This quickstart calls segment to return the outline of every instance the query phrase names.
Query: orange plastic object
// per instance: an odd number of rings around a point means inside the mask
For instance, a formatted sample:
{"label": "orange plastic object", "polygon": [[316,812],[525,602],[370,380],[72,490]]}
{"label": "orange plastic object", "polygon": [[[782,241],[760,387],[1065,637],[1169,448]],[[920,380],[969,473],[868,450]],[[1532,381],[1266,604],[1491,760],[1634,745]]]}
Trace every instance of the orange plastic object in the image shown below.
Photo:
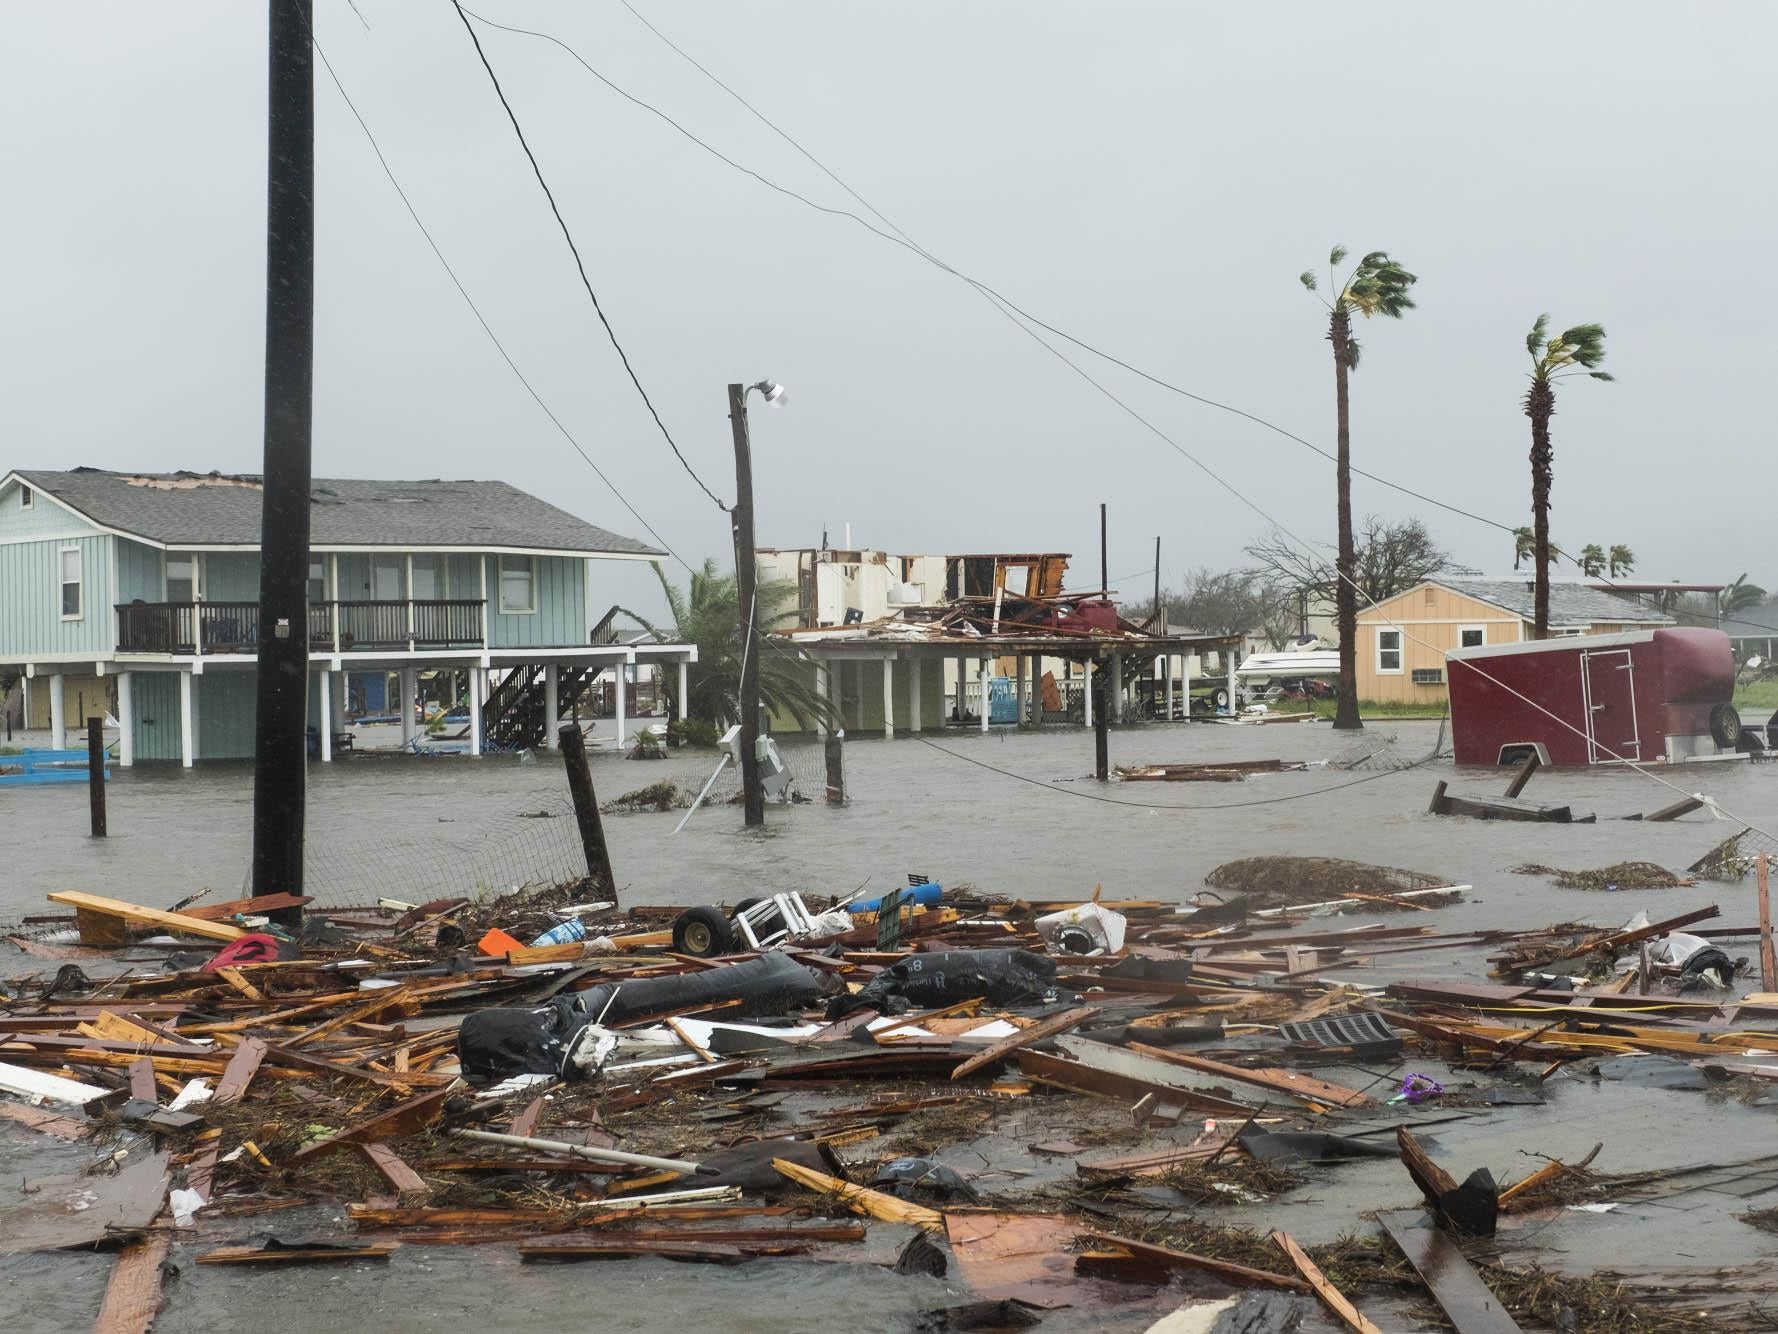
{"label": "orange plastic object", "polygon": [[499,928],[492,928],[478,941],[478,947],[481,952],[493,956],[503,956],[514,950],[525,948],[521,942]]}

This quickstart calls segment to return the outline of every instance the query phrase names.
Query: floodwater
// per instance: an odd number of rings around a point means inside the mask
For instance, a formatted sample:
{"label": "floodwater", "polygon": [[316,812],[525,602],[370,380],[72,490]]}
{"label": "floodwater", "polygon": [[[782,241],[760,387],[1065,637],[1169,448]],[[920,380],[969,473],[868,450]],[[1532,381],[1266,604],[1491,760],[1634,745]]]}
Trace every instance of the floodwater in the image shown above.
{"label": "floodwater", "polygon": [[[1091,735],[1075,728],[1036,733],[966,732],[848,743],[849,807],[770,806],[765,834],[743,832],[736,807],[706,807],[675,837],[679,812],[605,818],[620,889],[627,902],[708,903],[776,889],[826,893],[901,883],[906,872],[1019,896],[1187,898],[1218,863],[1260,853],[1342,856],[1434,873],[1474,887],[1465,901],[1424,917],[1440,930],[1669,916],[1719,902],[1723,927],[1753,924],[1752,883],[1619,893],[1564,891],[1509,870],[1524,861],[1583,869],[1635,858],[1682,869],[1740,826],[1700,812],[1665,825],[1620,821],[1701,791],[1743,820],[1778,828],[1778,765],[1712,764],[1663,772],[1670,788],[1631,771],[1541,772],[1525,795],[1600,815],[1597,825],[1517,825],[1426,816],[1431,787],[1442,777],[1457,791],[1499,792],[1506,776],[1433,762],[1404,772],[1318,768],[1224,784],[1093,783]],[[420,1330],[456,1322],[519,1329],[684,1327],[782,1331],[909,1329],[915,1310],[970,1300],[959,1281],[894,1276],[871,1262],[892,1259],[902,1233],[880,1225],[838,1264],[763,1261],[734,1269],[645,1261],[526,1267],[501,1248],[405,1246],[388,1265],[245,1272],[189,1264],[219,1233],[182,1243],[159,1330],[214,1329],[245,1320],[315,1330]],[[164,905],[209,885],[222,897],[242,886],[250,848],[251,770],[246,766],[118,771],[109,789],[110,839],[90,840],[83,787],[0,789],[0,921],[46,911],[45,892],[70,888]],[[308,829],[335,871],[362,856],[397,898],[427,898],[428,873],[529,812],[563,810],[561,770],[553,759],[365,757],[309,767]],[[1492,1109],[1430,1130],[1440,1160],[1514,1179],[1537,1164],[1532,1152],[1574,1159],[1604,1141],[1596,1167],[1610,1173],[1735,1160],[1772,1149],[1775,1109],[1699,1093],[1649,1090],[1576,1076],[1551,1080],[1545,1106]],[[1776,1202],[1703,1191],[1652,1205],[1537,1220],[1502,1243],[1579,1268],[1746,1262],[1773,1253],[1773,1239],[1735,1222],[1734,1213]],[[1113,731],[1113,763],[1269,758],[1319,761],[1351,751],[1356,739],[1318,724],[1262,726],[1148,725]],[[1367,1227],[1360,1211],[1409,1204],[1415,1195],[1395,1163],[1345,1165],[1281,1202],[1195,1213],[1248,1227],[1284,1226],[1308,1244]],[[53,1254],[0,1259],[9,1330],[61,1329],[90,1322],[110,1267],[108,1257]],[[697,788],[715,763],[705,752],[645,764],[596,753],[593,774],[602,799],[664,778]],[[1367,986],[1406,976],[1482,977],[1486,963],[1459,950],[1389,956],[1344,978]],[[0,1179],[68,1170],[85,1152],[0,1129]],[[1046,1315],[1044,1328],[1143,1328],[1170,1305],[1164,1297],[1106,1313]],[[1378,722],[1364,740],[1415,761],[1434,748],[1438,723]],[[997,1125],[995,1163],[1023,1157],[1029,1112],[1013,1111]],[[785,756],[809,793],[821,793],[820,749],[791,742]],[[332,1226],[332,1211],[264,1216],[279,1231]],[[370,898],[356,882],[349,892],[310,886],[334,903]],[[37,966],[0,949],[0,976]],[[553,850],[572,832],[560,817],[544,825]]]}

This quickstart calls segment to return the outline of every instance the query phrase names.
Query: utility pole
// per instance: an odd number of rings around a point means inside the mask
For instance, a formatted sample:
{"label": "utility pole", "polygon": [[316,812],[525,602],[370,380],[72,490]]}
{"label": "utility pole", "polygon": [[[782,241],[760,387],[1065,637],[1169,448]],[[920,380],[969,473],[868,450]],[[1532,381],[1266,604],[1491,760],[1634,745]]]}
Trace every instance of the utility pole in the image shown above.
{"label": "utility pole", "polygon": [[[1108,737],[1109,716],[1111,711],[1111,694],[1108,682],[1108,664],[1102,655],[1096,665],[1091,687],[1096,695],[1094,703],[1095,751],[1095,777],[1100,782],[1108,781],[1109,770]],[[1100,506],[1101,548],[1101,594],[1109,600],[1109,587],[1107,533],[1107,505],[1102,501]]]}
{"label": "utility pole", "polygon": [[1101,589],[1104,594],[1109,594],[1108,558],[1107,553],[1107,505],[1103,501],[1100,506],[1101,534]]}
{"label": "utility pole", "polygon": [[1154,574],[1153,584],[1154,588],[1153,612],[1155,617],[1159,618],[1161,614],[1161,564],[1160,560],[1161,544],[1161,538],[1158,534],[1155,541]]}
{"label": "utility pole", "polygon": [[742,660],[740,691],[740,740],[745,826],[754,827],[764,825],[764,798],[758,752],[760,716],[759,665],[760,650],[755,602],[756,569],[750,445],[745,398],[746,386],[730,383],[728,393],[736,463],[736,498],[731,512],[736,558],[736,577]]}
{"label": "utility pole", "polygon": [[254,896],[302,892],[308,676],[307,584],[310,522],[314,260],[314,116],[311,0],[269,0],[269,94],[266,318],[260,601],[257,628],[257,693],[252,881]]}

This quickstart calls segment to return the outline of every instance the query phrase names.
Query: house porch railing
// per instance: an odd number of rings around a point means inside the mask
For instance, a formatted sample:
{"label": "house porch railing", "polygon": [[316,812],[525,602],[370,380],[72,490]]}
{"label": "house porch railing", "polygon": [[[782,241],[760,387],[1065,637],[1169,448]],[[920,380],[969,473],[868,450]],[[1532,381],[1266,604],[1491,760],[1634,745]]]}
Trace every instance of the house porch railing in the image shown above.
{"label": "house porch railing", "polygon": [[[484,647],[482,624],[483,601],[476,599],[403,600],[318,602],[308,605],[308,634],[311,652],[378,651]],[[117,605],[119,651],[181,655],[254,653],[258,637],[258,604],[253,602],[192,601]]]}

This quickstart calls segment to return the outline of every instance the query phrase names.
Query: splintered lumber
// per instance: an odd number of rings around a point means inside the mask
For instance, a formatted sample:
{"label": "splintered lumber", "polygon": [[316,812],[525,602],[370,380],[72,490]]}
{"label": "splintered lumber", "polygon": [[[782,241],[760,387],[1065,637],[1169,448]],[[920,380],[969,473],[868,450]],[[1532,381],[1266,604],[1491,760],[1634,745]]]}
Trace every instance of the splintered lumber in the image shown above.
{"label": "splintered lumber", "polygon": [[31,1129],[66,1140],[81,1139],[86,1131],[83,1123],[36,1108],[0,1100],[0,1117]]}
{"label": "splintered lumber", "polygon": [[122,1099],[121,1091],[92,1085],[12,1064],[0,1063],[0,1091],[20,1097],[33,1104],[52,1102],[67,1106],[84,1107],[90,1104]]}
{"label": "splintered lumber", "polygon": [[1312,1104],[1351,1107],[1368,1104],[1371,1100],[1362,1092],[1283,1068],[1246,1068],[1178,1051],[1137,1042],[1126,1043],[1129,1050],[1181,1067],[1286,1094]]}
{"label": "splintered lumber", "polygon": [[939,1212],[871,1188],[863,1187],[784,1159],[772,1159],[773,1168],[790,1180],[826,1196],[853,1212],[890,1222],[911,1224],[932,1232],[944,1231],[944,1216]]}
{"label": "splintered lumber", "polygon": [[1438,1230],[1425,1224],[1413,1211],[1397,1211],[1379,1214],[1379,1222],[1409,1261],[1459,1334],[1522,1334],[1519,1326],[1478,1276],[1459,1248]]}
{"label": "splintered lumber", "polygon": [[439,1088],[409,1099],[375,1116],[302,1148],[292,1155],[292,1163],[312,1160],[349,1144],[370,1143],[411,1134],[437,1118],[442,1112],[449,1088]]}
{"label": "splintered lumber", "polygon": [[123,944],[130,926],[158,927],[171,932],[224,942],[232,941],[247,933],[241,927],[147,907],[77,891],[61,891],[47,894],[50,901],[75,908],[77,925],[83,943]]}
{"label": "splintered lumber", "polygon": [[1400,1157],[1410,1176],[1438,1215],[1456,1231],[1465,1235],[1491,1236],[1495,1234],[1498,1212],[1498,1193],[1492,1177],[1486,1168],[1479,1168],[1460,1184],[1448,1172],[1433,1161],[1407,1127],[1398,1127],[1397,1138]]}
{"label": "splintered lumber", "polygon": [[358,1142],[357,1147],[402,1199],[428,1196],[430,1190],[425,1181],[392,1149],[385,1144],[373,1142]]}
{"label": "splintered lumber", "polygon": [[273,894],[206,905],[192,905],[180,910],[184,915],[210,921],[225,922],[238,915],[263,915],[302,907],[311,902],[311,897],[284,893]]}
{"label": "splintered lumber", "polygon": [[1525,787],[1542,764],[1538,750],[1532,750],[1521,764],[1503,794],[1506,798],[1513,799],[1521,796]]}
{"label": "splintered lumber", "polygon": [[224,1247],[195,1256],[199,1264],[348,1263],[364,1260],[386,1261],[401,1243],[386,1243],[347,1245],[313,1243],[309,1244],[280,1244],[259,1248],[244,1246]]}
{"label": "splintered lumber", "polygon": [[1039,1021],[996,1043],[959,1064],[951,1073],[951,1080],[958,1080],[986,1066],[999,1061],[1014,1051],[1071,1029],[1100,1013],[1098,1007],[1084,1006],[1075,1008]]}
{"label": "splintered lumber", "polygon": [[[1254,1109],[1248,1105],[1185,1086],[1149,1079],[1091,1065],[1081,1060],[1070,1060],[1025,1048],[1019,1055],[1019,1068],[1024,1075],[1038,1082],[1075,1091],[1119,1099],[1129,1104],[1151,1093],[1159,1101],[1185,1109],[1205,1111],[1223,1115],[1245,1116]],[[1146,1058],[1109,1048],[1137,1062]]]}
{"label": "splintered lumber", "polygon": [[1571,1164],[1553,1159],[1524,1178],[1501,1190],[1497,1199],[1501,1212],[1511,1212],[1513,1202],[1530,1191],[1571,1171],[1583,1168],[1590,1164],[1602,1149],[1602,1143],[1596,1143],[1592,1150],[1579,1163]]}
{"label": "splintered lumber", "polygon": [[131,1097],[152,1103],[158,1101],[158,1089],[156,1083],[152,1057],[144,1056],[132,1062],[126,1069]]}
{"label": "splintered lumber", "polygon": [[240,1101],[253,1077],[258,1070],[267,1052],[267,1043],[258,1037],[248,1037],[243,1040],[228,1062],[214,1096],[216,1103],[229,1104]]}
{"label": "splintered lumber", "polygon": [[1667,822],[1702,808],[1706,803],[1700,798],[1693,795],[1651,813],[1643,818],[1648,822]]}
{"label": "splintered lumber", "polygon": [[171,1240],[166,1232],[156,1232],[124,1247],[119,1253],[108,1282],[102,1305],[94,1324],[94,1334],[148,1334],[162,1305],[162,1266],[170,1253]]}
{"label": "splintered lumber", "polygon": [[1083,1232],[1080,1238],[1092,1245],[1114,1253],[1120,1252],[1141,1262],[1143,1270],[1172,1272],[1181,1270],[1206,1273],[1238,1287],[1265,1287],[1297,1292],[1310,1292],[1310,1285],[1299,1279],[1259,1270],[1234,1263],[1174,1250],[1112,1234]]}
{"label": "splintered lumber", "polygon": [[1361,1314],[1357,1309],[1322,1272],[1289,1234],[1281,1231],[1273,1231],[1272,1239],[1312,1288],[1318,1297],[1348,1329],[1358,1334],[1382,1334],[1381,1330]]}
{"label": "splintered lumber", "polygon": [[[655,1256],[696,1263],[715,1264],[738,1264],[747,1260],[752,1249],[698,1242],[692,1243],[665,1240],[649,1241],[634,1241],[618,1238],[567,1238],[520,1245],[517,1249],[522,1260],[527,1262],[544,1260],[561,1262],[594,1259],[620,1259]],[[807,1252],[807,1242],[800,1245],[761,1249],[780,1254]]]}

